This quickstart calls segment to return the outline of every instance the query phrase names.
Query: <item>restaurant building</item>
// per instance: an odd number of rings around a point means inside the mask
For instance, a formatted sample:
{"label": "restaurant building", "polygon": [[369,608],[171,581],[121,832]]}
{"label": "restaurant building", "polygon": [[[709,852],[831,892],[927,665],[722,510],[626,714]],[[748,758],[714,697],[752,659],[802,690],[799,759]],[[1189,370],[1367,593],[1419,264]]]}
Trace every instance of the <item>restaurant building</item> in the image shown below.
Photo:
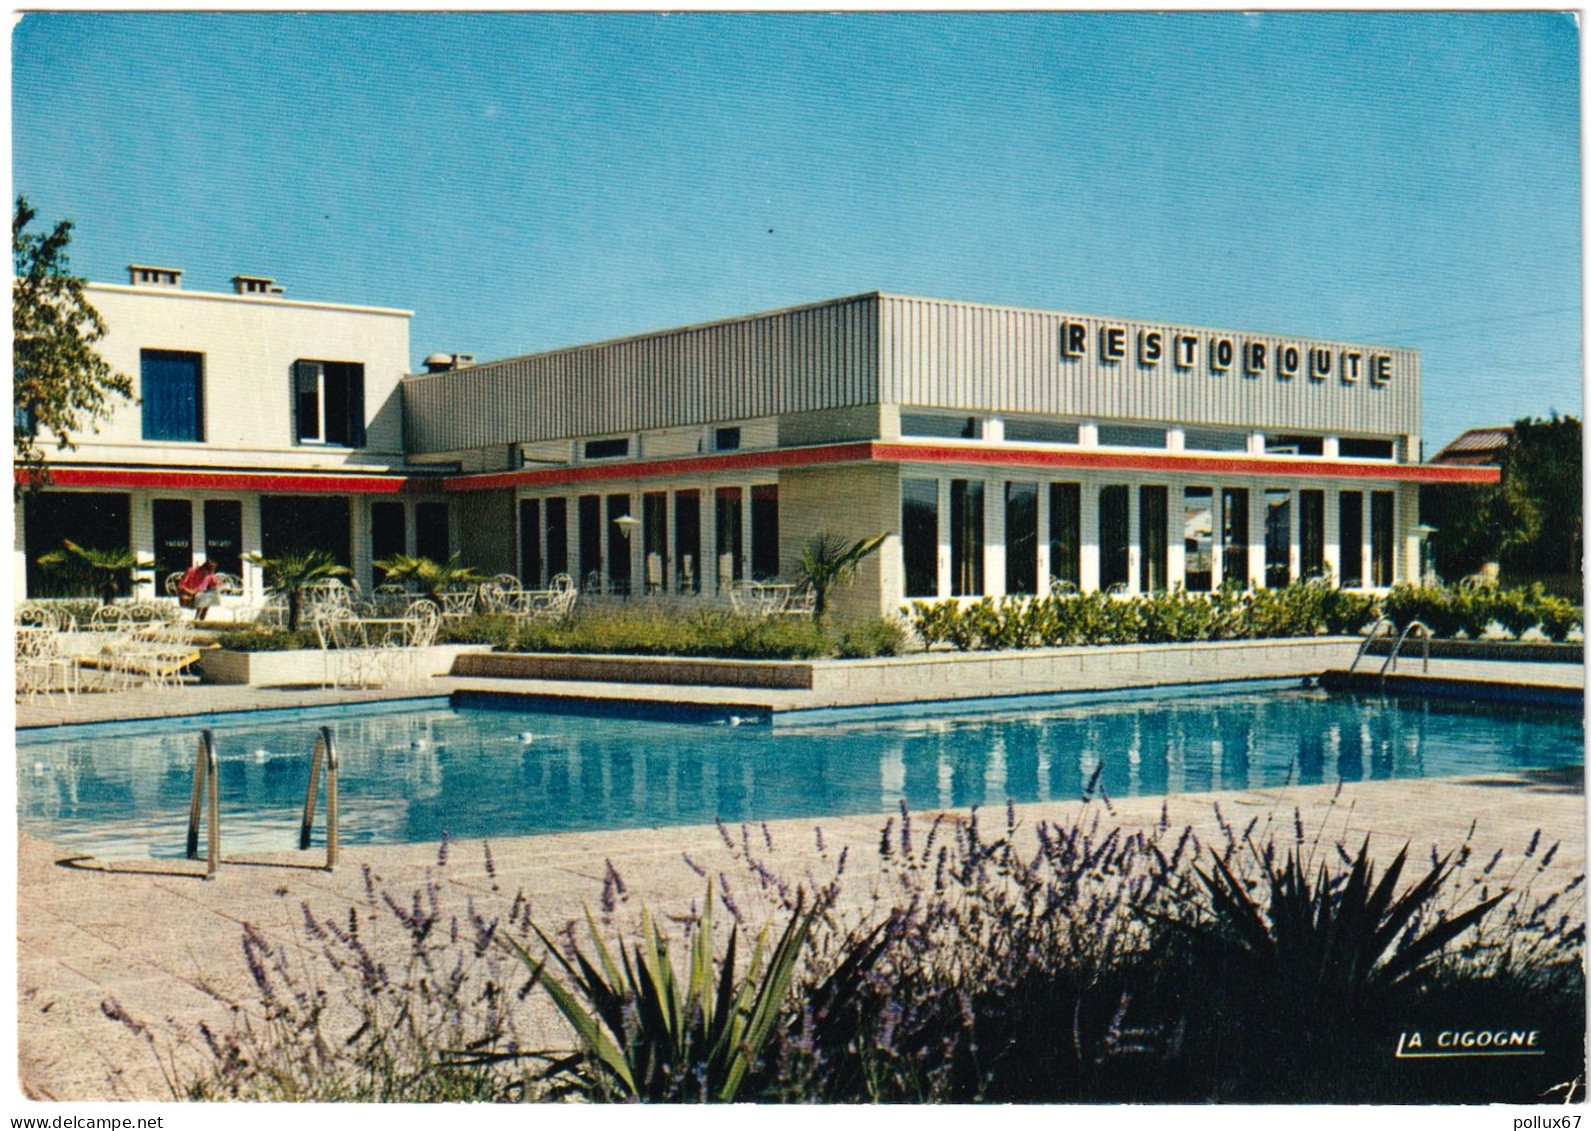
{"label": "restaurant building", "polygon": [[243,550],[277,553],[324,543],[370,585],[373,561],[396,551],[461,559],[488,573],[513,572],[532,588],[567,572],[587,591],[715,596],[736,580],[793,577],[804,545],[816,533],[889,538],[835,602],[842,612],[890,613],[911,600],[1048,592],[1055,584],[1126,591],[1278,585],[1321,574],[1351,588],[1380,589],[1410,578],[1419,560],[1418,485],[1429,482],[1495,482],[1496,469],[1421,464],[1419,355],[1413,350],[872,293],[478,365],[463,355],[432,355],[426,374],[407,376],[408,312],[288,301],[267,280],[238,276],[231,295],[188,293],[134,266],[131,286],[90,285],[89,294],[111,328],[101,352],[114,367],[138,375],[139,397],[72,452],[53,454],[56,486],[27,502],[17,535],[18,575],[36,593],[36,556],[93,523],[170,567],[208,555],[229,569]]}

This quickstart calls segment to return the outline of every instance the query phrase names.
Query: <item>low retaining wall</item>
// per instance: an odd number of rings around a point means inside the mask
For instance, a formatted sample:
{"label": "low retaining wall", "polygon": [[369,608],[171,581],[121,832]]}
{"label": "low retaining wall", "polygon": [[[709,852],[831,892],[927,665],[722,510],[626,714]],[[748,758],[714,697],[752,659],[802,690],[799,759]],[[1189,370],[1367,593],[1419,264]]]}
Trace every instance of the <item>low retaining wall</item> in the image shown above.
{"label": "low retaining wall", "polygon": [[[1583,643],[1556,643],[1541,641],[1472,640],[1437,639],[1430,641],[1430,658],[1478,660],[1498,660],[1535,663],[1561,663],[1576,664],[1584,662],[1585,648]],[[1412,637],[1405,641],[1399,658],[1422,656],[1424,644],[1421,639]],[[1376,639],[1367,650],[1369,654],[1383,656],[1389,654],[1393,641],[1383,636]]]}
{"label": "low retaining wall", "polygon": [[[300,650],[265,652],[245,652],[211,649],[201,653],[199,668],[205,683],[262,686],[291,686],[320,685],[325,677],[324,654],[318,650]],[[461,656],[485,650],[488,645],[438,645],[418,650],[418,674],[428,677],[448,674]]]}
{"label": "low retaining wall", "polygon": [[460,656],[452,671],[455,676],[808,690],[823,693],[890,698],[951,698],[999,695],[1016,690],[1060,689],[1100,680],[1113,685],[1153,685],[1314,675],[1331,667],[1346,667],[1358,646],[1358,637],[1101,646],[994,652],[941,652],[858,660],[764,661],[531,653],[479,653]]}

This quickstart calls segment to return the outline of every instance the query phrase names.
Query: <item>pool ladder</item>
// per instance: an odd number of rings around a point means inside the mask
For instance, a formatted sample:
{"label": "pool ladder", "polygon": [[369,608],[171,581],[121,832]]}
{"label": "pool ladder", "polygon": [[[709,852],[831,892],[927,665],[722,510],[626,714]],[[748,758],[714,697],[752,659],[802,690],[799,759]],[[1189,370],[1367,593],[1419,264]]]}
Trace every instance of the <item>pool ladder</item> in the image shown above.
{"label": "pool ladder", "polygon": [[[186,854],[189,860],[198,860],[199,829],[202,809],[207,820],[206,879],[214,879],[220,867],[220,835],[218,789],[218,761],[212,732],[205,728],[199,736],[187,833]],[[326,871],[334,870],[338,856],[338,778],[339,762],[334,738],[328,726],[320,729],[311,756],[309,779],[300,830],[298,847],[301,851],[309,849],[323,766],[325,774],[326,813]]]}
{"label": "pool ladder", "polygon": [[[1431,635],[1429,627],[1423,621],[1411,620],[1398,634],[1379,672],[1380,683],[1384,687],[1388,670],[1396,671],[1396,663],[1402,647],[1410,635],[1418,628],[1423,645],[1422,662],[1422,673],[1428,673]],[[1385,626],[1393,632],[1397,632],[1397,626],[1390,618],[1382,617],[1377,620],[1360,646],[1348,672],[1350,677],[1376,637],[1380,629]]]}

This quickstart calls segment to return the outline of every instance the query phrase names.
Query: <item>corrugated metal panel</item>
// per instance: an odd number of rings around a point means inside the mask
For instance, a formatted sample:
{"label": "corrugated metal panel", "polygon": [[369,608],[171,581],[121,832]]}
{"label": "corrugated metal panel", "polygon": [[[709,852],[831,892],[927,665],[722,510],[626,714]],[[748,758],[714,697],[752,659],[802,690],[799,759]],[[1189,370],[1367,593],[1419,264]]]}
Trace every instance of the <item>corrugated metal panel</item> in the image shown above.
{"label": "corrugated metal panel", "polygon": [[[403,386],[408,449],[417,453],[447,452],[485,446],[690,425],[883,402],[971,411],[1045,414],[1106,420],[1129,419],[1264,429],[1395,435],[1419,432],[1419,357],[1409,350],[895,296],[864,295],[823,304],[483,365],[468,370],[407,379]],[[1116,364],[1100,359],[1100,331],[1110,325],[1125,331],[1127,356]],[[1158,367],[1138,364],[1138,334],[1151,331],[1162,334],[1164,357]],[[1192,333],[1199,342],[1196,367],[1184,371],[1173,364],[1174,335]],[[1085,327],[1088,352],[1077,360],[1063,357],[1060,336],[1069,322]],[[1264,342],[1270,355],[1265,375],[1245,375],[1242,350],[1248,342]],[[1276,351],[1283,343],[1299,347],[1304,364],[1291,380],[1277,377]],[[1322,382],[1308,376],[1308,350],[1321,346],[1333,351],[1334,372]],[[1231,337],[1238,353],[1226,374],[1211,371],[1210,343]],[[1341,359],[1347,350],[1363,355],[1363,372],[1353,385],[1340,380]],[[1392,378],[1385,386],[1370,381],[1369,359],[1377,353],[1391,357]]]}
{"label": "corrugated metal panel", "polygon": [[417,454],[457,451],[476,447],[707,423],[878,402],[876,295],[865,295],[810,307],[477,366],[471,369],[406,379],[403,388],[408,448]]}
{"label": "corrugated metal panel", "polygon": [[[880,368],[888,395],[894,403],[989,412],[1026,412],[1101,419],[1135,419],[1285,430],[1386,434],[1419,432],[1419,361],[1417,352],[1397,348],[1102,318],[1095,316],[1018,310],[882,295]],[[1127,357],[1114,364],[1100,359],[1100,331],[1108,325],[1125,330]],[[1230,373],[1211,372],[1208,343],[1219,336],[1232,338],[1238,354]],[[1076,360],[1062,357],[1061,334],[1066,323],[1079,323],[1087,329],[1087,355]],[[1200,341],[1197,362],[1192,370],[1177,369],[1172,354],[1174,334],[1191,333]],[[1164,357],[1157,367],[1138,363],[1138,333],[1153,331],[1162,334]],[[1313,346],[1332,350],[1333,374],[1321,382],[1308,377],[1308,351]],[[1267,344],[1267,372],[1256,377],[1244,374],[1243,348],[1250,341]],[[1301,350],[1300,372],[1289,380],[1277,376],[1276,350],[1285,343]],[[1369,359],[1378,353],[1392,358],[1392,379],[1383,386],[1370,381]],[[1362,354],[1360,379],[1351,385],[1340,380],[1341,357],[1349,350]]]}

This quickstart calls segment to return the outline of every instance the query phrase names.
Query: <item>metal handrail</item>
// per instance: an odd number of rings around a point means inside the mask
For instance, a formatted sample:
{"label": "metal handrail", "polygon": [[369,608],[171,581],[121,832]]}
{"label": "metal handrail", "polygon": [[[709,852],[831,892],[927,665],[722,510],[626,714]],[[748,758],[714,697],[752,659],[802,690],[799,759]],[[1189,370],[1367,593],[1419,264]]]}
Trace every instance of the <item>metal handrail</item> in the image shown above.
{"label": "metal handrail", "polygon": [[1380,617],[1371,627],[1370,632],[1362,642],[1348,671],[1350,677],[1376,637],[1378,632],[1383,625],[1396,632],[1397,627],[1394,621],[1386,617]]}
{"label": "metal handrail", "polygon": [[1411,620],[1398,637],[1380,671],[1380,679],[1384,683],[1388,669],[1396,671],[1396,663],[1401,647],[1412,631],[1418,628],[1421,632],[1423,643],[1423,655],[1422,674],[1429,674],[1429,647],[1431,639],[1431,632],[1428,626],[1419,620]]}
{"label": "metal handrail", "polygon": [[208,830],[206,880],[215,879],[220,863],[220,841],[218,787],[218,761],[212,731],[206,729],[201,731],[198,744],[187,834],[186,855],[189,860],[198,859],[198,833],[202,800],[207,792]]}
{"label": "metal handrail", "polygon": [[322,726],[319,732],[313,751],[299,839],[300,851],[310,848],[312,828],[318,796],[318,789],[322,765],[325,764],[327,831],[326,842],[326,870],[332,871],[337,863],[338,849],[338,773],[339,765],[335,742],[330,727]]}

